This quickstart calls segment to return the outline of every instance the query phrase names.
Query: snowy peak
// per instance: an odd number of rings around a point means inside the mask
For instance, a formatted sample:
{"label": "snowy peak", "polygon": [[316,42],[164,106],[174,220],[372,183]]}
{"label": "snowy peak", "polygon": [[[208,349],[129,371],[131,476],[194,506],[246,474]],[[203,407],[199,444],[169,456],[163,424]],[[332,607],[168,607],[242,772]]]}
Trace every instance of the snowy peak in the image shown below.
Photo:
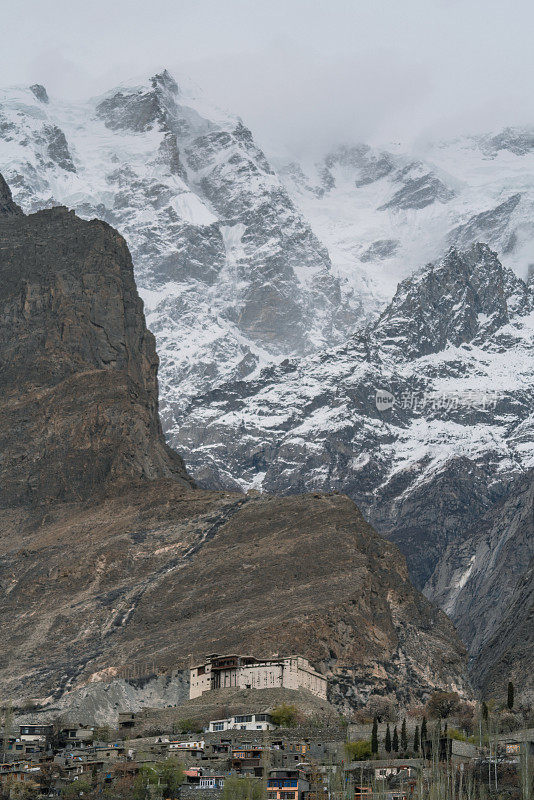
{"label": "snowy peak", "polygon": [[516,314],[527,314],[532,308],[532,295],[524,282],[502,266],[497,256],[487,245],[478,243],[463,251],[452,247],[443,259],[426,267],[400,284],[392,301],[382,314],[373,330],[373,338],[383,357],[408,360],[441,351],[450,344],[457,346],[472,341],[478,336],[487,336],[505,324]]}
{"label": "snowy peak", "polygon": [[[95,112],[109,129],[139,132],[146,132],[153,128],[166,132],[171,132],[183,139],[190,139],[221,127],[233,128],[239,121],[209,106],[203,98],[201,92],[189,86],[187,90],[182,90],[168,71],[164,70],[140,85],[122,86],[110,91],[101,99],[96,101]],[[204,112],[200,113],[197,106]]]}
{"label": "snowy peak", "polygon": [[413,265],[437,261],[452,246],[463,250],[478,242],[485,242],[522,278],[526,277],[528,266],[533,260],[534,221],[534,132],[528,129],[509,129],[479,137],[466,136],[447,141],[421,141],[411,145],[396,142],[382,148],[362,143],[333,148],[315,162],[294,160],[278,168],[294,201],[310,222],[315,233],[327,247],[334,270],[358,276],[363,290],[384,304],[392,297],[399,282],[408,276]]}
{"label": "snowy peak", "polygon": [[345,340],[362,316],[362,302],[351,276],[342,278],[333,271],[328,252],[298,209],[243,121],[212,106],[196,87],[163,71],[147,80],[128,82],[85,104],[74,105],[47,98],[38,87],[0,92],[0,164],[18,200],[27,212],[59,204],[71,207],[83,218],[101,217],[122,232],[132,252],[138,286],[146,305],[148,322],[159,343],[163,413],[172,417],[175,406],[225,380],[241,378],[273,359],[307,353]]}

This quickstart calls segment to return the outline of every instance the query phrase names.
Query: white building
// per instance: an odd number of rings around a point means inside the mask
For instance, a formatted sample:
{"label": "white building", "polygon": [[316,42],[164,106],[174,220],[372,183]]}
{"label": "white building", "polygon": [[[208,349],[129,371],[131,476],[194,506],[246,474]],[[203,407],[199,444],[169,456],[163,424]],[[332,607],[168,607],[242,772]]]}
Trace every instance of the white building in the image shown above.
{"label": "white building", "polygon": [[204,751],[205,747],[205,743],[204,740],[194,741],[180,741],[170,740],[168,746],[169,750],[192,751]]}
{"label": "white building", "polygon": [[200,777],[199,784],[199,789],[222,789],[224,786],[224,776],[221,775],[217,776],[206,776]]}
{"label": "white building", "polygon": [[214,732],[230,730],[272,730],[276,727],[272,722],[269,713],[257,713],[259,714],[236,715],[225,719],[209,721],[208,732]]}
{"label": "white building", "polygon": [[263,689],[273,688],[306,689],[326,701],[327,695],[327,679],[312,668],[307,659],[300,656],[266,659],[258,659],[248,656],[229,655],[225,656],[212,655],[207,658],[206,663],[190,668],[190,699],[201,696],[204,692],[220,688]]}

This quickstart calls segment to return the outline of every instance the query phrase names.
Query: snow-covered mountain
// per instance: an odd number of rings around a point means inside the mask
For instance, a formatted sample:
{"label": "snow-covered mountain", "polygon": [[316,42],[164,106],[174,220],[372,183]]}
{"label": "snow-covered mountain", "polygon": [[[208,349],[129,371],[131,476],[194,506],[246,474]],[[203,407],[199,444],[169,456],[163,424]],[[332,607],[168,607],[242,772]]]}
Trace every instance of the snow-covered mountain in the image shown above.
{"label": "snow-covered mountain", "polygon": [[337,489],[351,495],[379,530],[397,541],[407,556],[415,582],[424,587],[448,542],[502,496],[512,479],[534,465],[534,296],[525,283],[502,265],[488,246],[477,244],[463,251],[452,248],[444,258],[401,282],[392,301],[373,324],[343,345],[303,359],[289,359],[274,367],[266,368],[256,379],[228,384],[196,399],[171,437],[196,475],[209,484],[253,487],[280,493],[322,488]]}
{"label": "snow-covered mountain", "polygon": [[354,281],[334,275],[328,253],[297,209],[249,131],[240,120],[206,103],[200,91],[186,83],[179,86],[166,71],[143,83],[121,86],[86,104],[74,105],[50,99],[42,85],[0,92],[0,167],[25,211],[61,204],[74,208],[80,216],[104,218],[126,236],[136,267],[136,278],[146,305],[148,322],[157,338],[160,357],[163,405],[171,408],[223,379],[242,377],[276,356],[310,352],[346,337],[363,312]]}
{"label": "snow-covered mountain", "polygon": [[526,277],[528,266],[534,259],[534,131],[508,129],[497,134],[482,136],[468,136],[451,141],[418,143],[404,146],[397,143],[387,150],[382,150],[359,144],[335,148],[315,163],[297,163],[281,159],[276,162],[290,194],[327,248],[337,270],[350,273],[357,268],[368,291],[374,298],[391,299],[398,282],[408,276],[415,267],[439,258],[452,245],[464,248],[477,241],[488,243],[520,277]]}
{"label": "snow-covered mountain", "polygon": [[198,89],[163,72],[146,81],[128,83],[82,105],[49,98],[42,85],[0,91],[0,166],[25,212],[61,203],[74,208],[81,217],[102,217],[124,234],[132,252],[149,325],[157,339],[163,422],[169,441],[183,453],[191,471],[203,484],[291,492],[315,488],[340,489],[352,495],[375,526],[402,546],[416,583],[452,611],[473,555],[484,551],[479,542],[455,551],[459,536],[506,497],[509,488],[534,464],[534,319],[532,289],[525,283],[534,254],[534,132],[515,129],[452,140],[375,148],[357,142],[334,147],[314,162],[265,155],[241,120],[208,103]]}

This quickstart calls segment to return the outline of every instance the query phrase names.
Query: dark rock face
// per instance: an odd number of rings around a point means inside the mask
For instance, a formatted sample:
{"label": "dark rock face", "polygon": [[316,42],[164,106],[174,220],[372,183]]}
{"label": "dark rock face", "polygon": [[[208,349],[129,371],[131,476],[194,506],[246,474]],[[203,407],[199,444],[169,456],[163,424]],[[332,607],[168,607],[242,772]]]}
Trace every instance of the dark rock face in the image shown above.
{"label": "dark rock face", "polygon": [[395,164],[394,158],[389,153],[383,152],[374,152],[368,145],[359,145],[350,147],[345,146],[337,149],[325,158],[323,172],[323,182],[326,190],[330,189],[336,184],[331,171],[338,165],[351,168],[356,171],[355,183],[356,187],[362,187],[372,183],[388,175],[393,171]]}
{"label": "dark rock face", "polygon": [[453,229],[450,233],[448,239],[450,244],[462,248],[467,247],[476,241],[488,242],[489,246],[499,247],[505,253],[514,248],[514,235],[509,233],[512,217],[521,200],[521,194],[514,194],[505,201],[494,208],[472,216],[467,222]]}
{"label": "dark rock face", "polygon": [[135,287],[130,256],[123,239],[103,222],[84,222],[65,209],[57,208],[25,217],[15,213],[0,221],[0,274],[3,288],[0,306],[0,352],[2,483],[2,504],[65,497],[87,497],[109,482],[172,476],[190,483],[180,458],[164,444],[157,411],[157,359],[153,337],[145,328],[141,303]]}
{"label": "dark rock face", "polygon": [[44,125],[43,132],[47,142],[47,152],[49,157],[61,168],[69,172],[77,172],[70,153],[65,135],[56,125]]}
{"label": "dark rock face", "polygon": [[22,209],[13,201],[11,190],[0,173],[0,218],[3,218],[23,215]]}
{"label": "dark rock face", "polygon": [[404,185],[396,192],[388,202],[380,207],[382,210],[391,209],[422,209],[436,202],[446,203],[454,197],[454,192],[450,189],[436,176],[431,173],[427,173],[419,176],[411,176],[412,168],[411,166],[399,171],[399,179]]}
{"label": "dark rock face", "polygon": [[[426,590],[447,612],[455,622],[463,639],[468,645],[474,663],[473,676],[494,673],[496,664],[505,654],[498,641],[497,635],[504,636],[505,620],[510,618],[510,608],[517,606],[517,622],[521,624],[532,612],[532,597],[528,601],[528,593],[532,594],[532,561],[534,557],[534,474],[531,472],[513,486],[507,497],[479,519],[473,527],[460,539],[453,541],[442,556],[439,567]],[[534,662],[534,641],[532,635],[522,639],[524,632],[505,635],[508,649],[515,653],[516,664],[508,657],[509,666],[515,674],[527,673],[526,666]],[[517,595],[526,594],[523,605],[519,604]],[[529,676],[530,688],[534,688],[532,672]],[[523,664],[519,663],[519,645]],[[486,678],[477,678],[483,685]],[[516,632],[516,622],[510,627]]]}
{"label": "dark rock face", "polygon": [[33,84],[30,88],[33,93],[38,100],[43,103],[48,105],[49,101],[47,92],[44,86],[37,84]]}
{"label": "dark rock face", "polygon": [[532,666],[534,657],[534,559],[531,560],[518,583],[509,605],[498,626],[475,658],[472,669],[473,679],[476,684],[487,696],[492,693],[502,697],[505,693],[508,681],[512,680],[516,686],[527,692],[533,690],[534,682]]}
{"label": "dark rock face", "polygon": [[393,239],[384,239],[373,242],[360,256],[360,260],[364,262],[369,262],[386,259],[391,256],[394,255],[398,247],[398,241]]}
{"label": "dark rock face", "polygon": [[16,213],[0,221],[0,276],[4,292],[0,312],[0,453],[0,586],[2,591],[0,681],[2,696],[59,698],[65,691],[103,673],[111,676],[125,666],[152,664],[171,669],[187,663],[190,656],[231,649],[264,655],[299,651],[311,658],[332,680],[332,699],[341,706],[353,706],[377,689],[404,699],[417,698],[437,686],[463,691],[467,688],[464,651],[449,620],[410,585],[404,560],[395,546],[381,539],[346,496],[314,494],[283,499],[194,489],[179,457],[164,444],[157,414],[157,364],[153,336],[147,332],[127,247],[121,237],[104,222],[84,222],[62,207],[24,217]]}

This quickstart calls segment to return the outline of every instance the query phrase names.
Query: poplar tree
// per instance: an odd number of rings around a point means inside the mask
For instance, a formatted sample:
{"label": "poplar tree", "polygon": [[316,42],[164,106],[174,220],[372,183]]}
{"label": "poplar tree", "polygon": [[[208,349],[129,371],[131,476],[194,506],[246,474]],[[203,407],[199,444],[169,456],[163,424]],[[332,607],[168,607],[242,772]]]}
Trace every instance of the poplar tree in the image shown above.
{"label": "poplar tree", "polygon": [[378,721],[376,715],[374,718],[372,731],[371,742],[371,749],[373,754],[378,753]]}
{"label": "poplar tree", "polygon": [[421,730],[421,745],[423,746],[425,742],[426,742],[428,738],[427,725],[426,716],[424,716],[422,721]]}
{"label": "poplar tree", "polygon": [[406,718],[404,718],[402,723],[401,730],[400,742],[402,751],[405,753],[408,747],[407,733]]}
{"label": "poplar tree", "polygon": [[512,710],[514,706],[514,686],[511,680],[508,684],[507,701],[507,706],[509,710]]}
{"label": "poplar tree", "polygon": [[385,738],[385,749],[387,753],[391,753],[392,745],[391,738],[391,734],[390,730],[389,723],[387,723]]}

